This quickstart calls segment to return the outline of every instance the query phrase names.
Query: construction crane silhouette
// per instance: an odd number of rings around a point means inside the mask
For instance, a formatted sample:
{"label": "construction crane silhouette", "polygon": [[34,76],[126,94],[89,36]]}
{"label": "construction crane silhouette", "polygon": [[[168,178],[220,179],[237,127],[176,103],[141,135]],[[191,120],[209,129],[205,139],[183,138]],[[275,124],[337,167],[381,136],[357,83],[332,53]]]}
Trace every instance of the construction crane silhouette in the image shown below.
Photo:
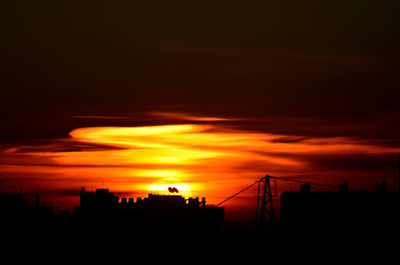
{"label": "construction crane silhouette", "polygon": [[[255,185],[258,185],[257,194],[256,219],[258,224],[263,225],[266,221],[266,215],[268,216],[268,220],[271,224],[274,229],[277,224],[272,198],[277,196],[276,187],[276,181],[278,180],[292,182],[309,185],[318,186],[329,188],[337,188],[337,186],[318,183],[289,178],[275,177],[276,176],[265,175],[264,177],[256,181],[252,184],[243,189],[224,200],[215,206],[219,206],[235,197],[241,193],[247,190]],[[274,193],[272,192],[271,183],[273,180],[275,183],[275,188]],[[262,187],[262,195],[261,192],[261,185]]]}

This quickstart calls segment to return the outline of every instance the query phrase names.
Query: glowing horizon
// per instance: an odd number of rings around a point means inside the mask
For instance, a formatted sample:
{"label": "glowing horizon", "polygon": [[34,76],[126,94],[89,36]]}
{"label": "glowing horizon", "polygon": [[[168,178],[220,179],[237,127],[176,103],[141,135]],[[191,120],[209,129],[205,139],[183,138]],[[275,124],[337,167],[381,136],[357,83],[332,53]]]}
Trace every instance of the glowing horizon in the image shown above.
{"label": "glowing horizon", "polygon": [[[208,197],[211,204],[215,204],[243,187],[247,186],[267,173],[283,177],[297,175],[328,180],[335,175],[336,183],[340,182],[338,175],[351,172],[357,178],[378,173],[363,171],[346,171],[332,167],[322,168],[318,163],[320,157],[328,161],[330,157],[354,155],[371,156],[381,156],[400,152],[400,148],[392,148],[358,138],[342,137],[320,137],[308,138],[242,130],[221,124],[192,124],[160,125],[133,127],[85,127],[72,130],[68,139],[42,146],[41,148],[26,146],[14,146],[3,149],[0,158],[3,166],[0,171],[1,175],[11,175],[17,186],[25,184],[36,189],[53,191],[55,197],[73,190],[79,190],[79,186],[103,185],[115,192],[130,196],[141,197],[152,191],[168,195],[168,187],[177,187],[182,196]],[[73,144],[79,147],[75,150],[64,150],[62,146],[68,146]],[[59,200],[60,204],[66,204],[65,200]]]}

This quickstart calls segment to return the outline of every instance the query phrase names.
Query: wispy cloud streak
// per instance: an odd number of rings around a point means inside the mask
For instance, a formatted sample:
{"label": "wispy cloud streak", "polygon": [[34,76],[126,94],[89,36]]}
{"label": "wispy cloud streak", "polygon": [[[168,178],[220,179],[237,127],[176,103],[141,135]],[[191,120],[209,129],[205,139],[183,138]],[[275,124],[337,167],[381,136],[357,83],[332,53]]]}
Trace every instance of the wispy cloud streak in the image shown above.
{"label": "wispy cloud streak", "polygon": [[[234,128],[223,123],[212,123],[217,120],[206,116],[201,124],[192,123],[135,127],[89,127],[73,129],[70,133],[70,138],[41,144],[14,146],[2,150],[0,154],[1,174],[9,177],[9,184],[24,186],[24,184],[35,189],[46,189],[52,194],[57,190],[73,190],[82,185],[106,185],[117,192],[145,195],[154,186],[160,187],[171,184],[185,185],[191,190],[187,195],[208,196],[214,202],[267,173],[279,176],[300,176],[311,180],[333,184],[342,181],[344,175],[356,185],[365,186],[369,183],[376,183],[379,177],[394,177],[394,172],[390,164],[400,148],[391,146],[378,140],[349,137],[308,137],[257,132]],[[181,115],[181,118],[199,120],[188,115]]]}

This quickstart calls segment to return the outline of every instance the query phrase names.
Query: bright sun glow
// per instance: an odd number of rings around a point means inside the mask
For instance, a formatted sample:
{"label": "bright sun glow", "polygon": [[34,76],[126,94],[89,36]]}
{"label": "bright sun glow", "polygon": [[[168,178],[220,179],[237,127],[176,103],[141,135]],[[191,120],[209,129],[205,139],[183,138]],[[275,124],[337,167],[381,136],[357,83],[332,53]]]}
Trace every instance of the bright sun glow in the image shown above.
{"label": "bright sun glow", "polygon": [[[172,184],[152,184],[148,186],[148,191],[151,193],[163,195],[172,195],[176,194],[177,195],[181,195],[185,197],[191,196],[191,190],[189,186],[190,185],[184,184],[170,183]],[[171,188],[176,188],[175,192],[171,192]]]}
{"label": "bright sun glow", "polygon": [[[16,146],[3,150],[0,156],[3,162],[0,171],[2,175],[19,176],[23,179],[35,178],[40,179],[41,186],[48,190],[79,190],[80,186],[106,187],[115,192],[122,192],[128,196],[145,197],[149,193],[170,194],[169,187],[175,187],[180,193],[172,193],[185,196],[208,197],[210,203],[217,203],[263,176],[267,172],[278,176],[311,175],[337,176],[343,173],[339,171],[324,171],[315,162],[317,158],[329,159],[333,155],[375,155],[400,152],[398,148],[390,148],[357,139],[344,137],[316,138],[300,138],[292,141],[294,136],[245,131],[218,124],[180,124],[171,125],[136,127],[95,127],[79,128],[70,132],[70,138],[41,147],[36,145],[30,149],[26,146]],[[69,145],[77,147],[71,149]]]}

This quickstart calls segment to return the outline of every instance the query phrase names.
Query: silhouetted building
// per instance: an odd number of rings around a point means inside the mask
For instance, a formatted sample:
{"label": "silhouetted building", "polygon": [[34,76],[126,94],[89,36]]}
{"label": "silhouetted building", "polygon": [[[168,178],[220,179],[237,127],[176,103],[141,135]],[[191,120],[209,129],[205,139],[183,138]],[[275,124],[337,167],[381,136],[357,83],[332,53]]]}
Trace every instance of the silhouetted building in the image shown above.
{"label": "silhouetted building", "polygon": [[313,233],[324,233],[328,232],[337,233],[345,233],[349,235],[356,233],[400,233],[400,194],[396,192],[385,192],[385,186],[376,187],[379,192],[348,192],[347,182],[344,184],[338,187],[338,192],[327,191],[323,192],[284,192],[281,196],[281,219],[280,217],[282,231],[288,232]]}
{"label": "silhouetted building", "polygon": [[80,223],[87,223],[93,225],[99,225],[104,227],[104,224],[115,226],[123,224],[127,229],[154,228],[171,228],[196,229],[218,227],[219,223],[224,220],[224,208],[220,207],[206,206],[204,197],[201,203],[198,198],[190,198],[187,200],[183,197],[179,195],[159,195],[149,194],[147,198],[137,198],[136,202],[131,198],[122,198],[120,203],[118,197],[116,196],[107,189],[97,189],[96,192],[86,192],[85,188],[82,188],[80,196],[80,206],[74,208],[74,215]]}
{"label": "silhouetted building", "polygon": [[397,171],[398,175],[398,181],[397,185],[398,184],[397,190],[400,194],[400,154],[398,157],[398,162],[397,169],[398,173]]}
{"label": "silhouetted building", "polygon": [[38,194],[36,197],[35,203],[32,205],[29,204],[28,200],[24,198],[22,193],[16,194],[12,194],[0,193],[0,227],[7,228],[2,230],[3,235],[4,234],[23,233],[33,231],[40,231],[46,227],[50,227],[53,221],[53,207],[41,205]]}
{"label": "silhouetted building", "polygon": [[384,180],[381,184],[377,185],[376,190],[376,192],[386,192],[386,183]]}
{"label": "silhouetted building", "polygon": [[310,192],[311,190],[311,185],[308,181],[307,183],[301,184],[300,189],[301,192]]}
{"label": "silhouetted building", "polygon": [[0,202],[1,220],[4,221],[9,219],[20,218],[24,218],[30,215],[31,212],[29,204],[27,200],[23,198],[22,194],[12,194],[0,193]]}
{"label": "silhouetted building", "polygon": [[338,187],[338,192],[348,192],[348,185],[347,181],[343,181],[345,182],[343,184],[339,184]]}

